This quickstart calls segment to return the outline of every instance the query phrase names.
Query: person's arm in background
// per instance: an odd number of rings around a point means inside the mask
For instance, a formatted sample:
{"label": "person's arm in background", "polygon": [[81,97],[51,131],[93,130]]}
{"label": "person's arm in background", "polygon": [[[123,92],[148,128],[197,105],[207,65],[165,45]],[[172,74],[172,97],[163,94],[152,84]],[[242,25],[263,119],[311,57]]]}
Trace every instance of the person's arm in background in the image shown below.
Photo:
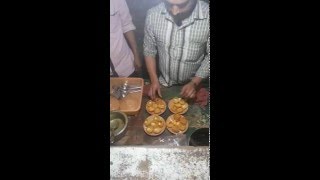
{"label": "person's arm in background", "polygon": [[141,60],[137,47],[137,45],[135,37],[134,31],[130,30],[132,31],[129,31],[124,34],[127,41],[133,53],[134,57],[134,63],[136,71],[140,74],[141,74],[141,70],[142,66]]}
{"label": "person's arm in background", "polygon": [[137,72],[141,73],[141,68],[142,66],[140,56],[138,50],[135,36],[134,31],[136,29],[133,23],[132,22],[132,18],[130,14],[129,9],[125,0],[117,0],[119,4],[119,10],[121,21],[123,32],[127,42],[134,56],[134,63],[136,71],[139,71]]}
{"label": "person's arm in background", "polygon": [[146,21],[144,31],[144,44],[143,44],[145,60],[146,65],[149,75],[151,83],[151,85],[148,94],[151,99],[155,98],[157,94],[161,97],[160,84],[157,76],[156,65],[156,58],[155,58],[157,53],[155,36],[154,35],[152,31],[152,23],[156,23],[152,21],[149,12],[147,12]]}
{"label": "person's arm in background", "polygon": [[208,38],[206,49],[206,54],[203,61],[202,61],[201,65],[197,71],[195,75],[188,84],[184,85],[184,86],[182,89],[180,94],[184,97],[187,98],[194,98],[196,94],[196,87],[201,83],[202,79],[208,78],[210,74],[210,35]]}

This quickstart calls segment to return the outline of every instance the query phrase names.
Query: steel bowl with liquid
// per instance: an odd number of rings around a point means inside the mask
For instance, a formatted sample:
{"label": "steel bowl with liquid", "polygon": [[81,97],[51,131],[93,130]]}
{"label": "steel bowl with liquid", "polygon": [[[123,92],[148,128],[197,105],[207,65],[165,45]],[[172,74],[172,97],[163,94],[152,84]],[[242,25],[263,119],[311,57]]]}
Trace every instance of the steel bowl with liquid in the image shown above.
{"label": "steel bowl with liquid", "polygon": [[127,115],[122,112],[118,111],[110,111],[110,143],[114,143],[116,141],[123,135],[127,127],[128,121]]}

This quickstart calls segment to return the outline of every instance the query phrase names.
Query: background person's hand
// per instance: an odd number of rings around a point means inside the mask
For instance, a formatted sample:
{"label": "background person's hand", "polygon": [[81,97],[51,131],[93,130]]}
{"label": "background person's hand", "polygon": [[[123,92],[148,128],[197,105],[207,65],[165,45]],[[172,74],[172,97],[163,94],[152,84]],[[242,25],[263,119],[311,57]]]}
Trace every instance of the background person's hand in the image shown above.
{"label": "background person's hand", "polygon": [[161,87],[159,83],[159,82],[155,83],[152,83],[150,86],[149,93],[148,91],[148,95],[153,101],[157,96],[157,95],[162,98],[160,87]]}
{"label": "background person's hand", "polygon": [[196,87],[194,83],[193,82],[189,82],[189,83],[185,85],[182,87],[180,95],[184,98],[188,98],[190,99],[195,97],[196,93]]}
{"label": "background person's hand", "polygon": [[134,59],[134,61],[135,71],[139,73],[137,74],[141,74],[142,72],[142,65],[141,60],[139,56],[135,56]]}

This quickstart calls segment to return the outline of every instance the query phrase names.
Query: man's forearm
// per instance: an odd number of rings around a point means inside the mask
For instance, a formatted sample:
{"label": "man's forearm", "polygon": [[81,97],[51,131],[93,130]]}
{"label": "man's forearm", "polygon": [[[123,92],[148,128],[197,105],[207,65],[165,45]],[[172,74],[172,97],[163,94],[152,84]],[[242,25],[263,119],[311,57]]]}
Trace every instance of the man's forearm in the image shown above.
{"label": "man's forearm", "polygon": [[137,45],[134,32],[132,29],[131,31],[129,31],[125,33],[124,34],[126,41],[127,41],[130,48],[135,56],[138,55],[139,55],[137,47]]}
{"label": "man's forearm", "polygon": [[153,57],[149,56],[145,56],[145,60],[147,68],[151,82],[151,83],[158,82],[158,80],[156,68],[156,59]]}

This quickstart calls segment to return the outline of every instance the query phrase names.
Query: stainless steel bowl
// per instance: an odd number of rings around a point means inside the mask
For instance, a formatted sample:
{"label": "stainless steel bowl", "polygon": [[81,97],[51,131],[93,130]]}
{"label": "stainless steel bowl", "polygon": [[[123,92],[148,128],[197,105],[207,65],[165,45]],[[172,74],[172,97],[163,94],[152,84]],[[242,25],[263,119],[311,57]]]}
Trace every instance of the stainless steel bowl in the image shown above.
{"label": "stainless steel bowl", "polygon": [[110,111],[110,142],[113,143],[118,140],[119,140],[120,136],[124,134],[128,124],[128,120],[127,115],[122,112],[118,111]]}

